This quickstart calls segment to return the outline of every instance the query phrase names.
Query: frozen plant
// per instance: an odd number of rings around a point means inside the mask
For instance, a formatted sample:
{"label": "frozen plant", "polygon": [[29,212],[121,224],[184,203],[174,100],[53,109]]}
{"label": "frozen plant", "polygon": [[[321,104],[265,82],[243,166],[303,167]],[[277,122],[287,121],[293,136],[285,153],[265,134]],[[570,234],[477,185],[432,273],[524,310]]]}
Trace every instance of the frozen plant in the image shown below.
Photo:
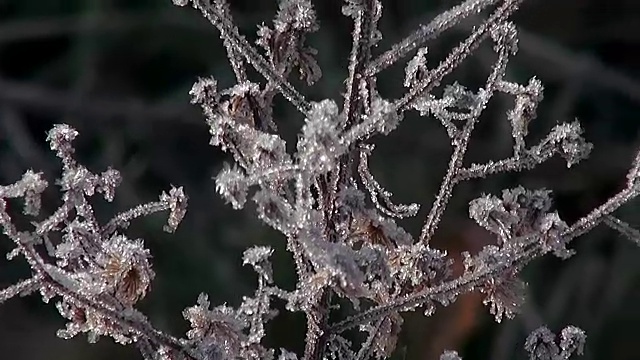
{"label": "frozen plant", "polygon": [[[32,268],[31,277],[0,291],[0,301],[39,291],[45,303],[52,299],[68,323],[58,334],[65,339],[86,332],[92,341],[102,334],[124,344],[135,343],[145,359],[172,359],[322,360],[385,359],[395,350],[403,320],[400,313],[419,309],[428,316],[434,313],[436,303],[446,307],[466,292],[480,291],[496,321],[515,316],[524,300],[525,283],[518,277],[521,269],[533,260],[550,253],[565,259],[574,253],[566,245],[603,222],[638,243],[638,232],[611,214],[640,193],[640,153],[631,164],[625,188],[575,223],[567,224],[554,209],[550,190],[517,188],[480,196],[469,204],[469,216],[496,238],[476,254],[463,253],[464,273],[453,276],[451,257],[430,245],[457,183],[498,173],[528,170],[557,155],[571,167],[587,157],[593,146],[584,139],[579,122],[559,123],[536,145],[527,140],[528,127],[543,96],[543,86],[536,77],[522,85],[504,77],[509,59],[518,52],[518,29],[509,20],[524,0],[467,0],[442,13],[379,56],[373,52],[382,35],[376,25],[382,15],[381,0],[345,0],[342,13],[353,20],[352,44],[343,101],[339,104],[332,99],[308,100],[287,81],[294,71],[310,86],[322,76],[315,50],[306,43],[306,35],[320,29],[310,0],[281,0],[273,24],[258,26],[256,47],[239,34],[225,0],[173,0],[178,5],[190,5],[201,12],[219,30],[238,84],[221,90],[213,77],[198,79],[191,90],[192,103],[201,106],[211,131],[211,144],[229,153],[233,159],[215,178],[215,190],[235,209],[240,209],[253,200],[260,220],[282,233],[295,264],[297,287],[286,290],[274,282],[270,257],[274,250],[266,246],[247,248],[242,261],[257,272],[259,287],[236,307],[225,305],[212,306],[204,293],[182,313],[192,328],[181,338],[157,330],[134,306],[147,292],[154,277],[150,255],[141,239],[130,239],[122,232],[133,219],[160,211],[170,212],[165,230],[174,231],[186,212],[187,197],[180,188],[173,188],[156,202],[133,208],[100,225],[88,199],[98,193],[111,202],[121,178],[113,168],[95,175],[74,160],[72,142],[78,132],[66,125],[56,125],[49,133],[50,146],[63,163],[59,182],[63,203],[55,212],[28,231],[19,230],[9,217],[8,199],[23,198],[25,215],[38,214],[40,193],[48,186],[42,175],[29,170],[14,184],[0,187],[0,226],[15,246],[9,257],[23,256]],[[400,125],[406,112],[413,111],[442,122],[454,150],[439,190],[419,234],[411,235],[395,220],[418,216],[419,204],[395,204],[390,191],[374,178],[367,163],[376,137],[389,134]],[[473,131],[493,95],[500,93],[513,97],[514,107],[505,115],[512,129],[513,153],[509,158],[465,166],[464,159]],[[285,301],[287,311],[304,313],[307,323],[305,351],[301,354],[264,346],[265,324],[276,316],[273,300]],[[583,350],[586,334],[575,326],[564,328],[559,339],[545,327],[535,330],[526,340],[525,349],[533,360],[565,359]],[[442,81],[484,42],[491,42],[496,57],[483,86],[473,90],[457,82],[442,86]],[[438,64],[428,63],[427,43],[469,16],[487,13],[484,20]],[[274,97],[282,95],[304,116],[294,153],[288,153],[272,113]],[[376,74],[414,53],[406,64],[404,84],[406,91],[399,99],[387,99],[376,89]],[[330,316],[339,304],[351,304],[342,320]],[[261,83],[250,80],[245,67],[251,66],[265,78]],[[357,342],[343,334],[352,328],[363,333]],[[455,351],[446,351],[440,359],[461,359]]]}

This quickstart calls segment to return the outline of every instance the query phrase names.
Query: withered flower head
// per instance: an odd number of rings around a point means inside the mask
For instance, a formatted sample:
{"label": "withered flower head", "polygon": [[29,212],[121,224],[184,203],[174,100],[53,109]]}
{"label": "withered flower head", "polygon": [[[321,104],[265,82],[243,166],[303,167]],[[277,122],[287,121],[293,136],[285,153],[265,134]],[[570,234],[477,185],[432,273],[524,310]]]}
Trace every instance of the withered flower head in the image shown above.
{"label": "withered flower head", "polygon": [[151,281],[155,275],[148,260],[150,256],[149,251],[144,248],[142,240],[137,240],[133,241],[121,235],[114,235],[110,240],[104,243],[103,248],[103,267],[102,276],[106,283],[109,289],[113,290],[113,295],[122,302],[132,305],[145,296]]}

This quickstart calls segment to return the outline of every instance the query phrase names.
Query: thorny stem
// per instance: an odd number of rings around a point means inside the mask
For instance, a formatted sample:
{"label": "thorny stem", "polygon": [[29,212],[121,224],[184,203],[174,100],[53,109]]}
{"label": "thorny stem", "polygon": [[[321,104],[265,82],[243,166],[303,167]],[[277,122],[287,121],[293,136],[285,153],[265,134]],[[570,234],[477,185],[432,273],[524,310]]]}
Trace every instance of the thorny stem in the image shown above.
{"label": "thorny stem", "polygon": [[467,180],[478,178],[482,178],[488,175],[512,171],[520,171],[530,169],[548,160],[555,154],[555,150],[544,145],[549,141],[548,136],[537,145],[525,150],[519,155],[496,161],[490,161],[484,164],[473,164],[468,167],[460,168],[454,179],[456,183]]}
{"label": "thorny stem", "polygon": [[[331,303],[332,293],[332,289],[328,288],[324,288],[320,297],[314,307],[306,312],[307,323],[306,342],[303,360],[323,360],[329,333],[329,311]],[[322,208],[326,220],[327,218],[325,232],[327,235],[327,239],[332,239],[335,231],[335,218],[336,212],[334,211],[336,195],[335,189],[339,180],[345,169],[348,164],[348,160],[345,162],[341,162],[337,170],[330,172],[320,179],[318,188],[320,200],[326,202]]]}
{"label": "thorny stem", "polygon": [[245,38],[239,34],[237,27],[226,20],[223,13],[222,15],[215,7],[210,5],[210,0],[194,0],[194,4],[213,25],[217,27],[221,34],[221,37],[228,41],[235,51],[240,54],[263,76],[270,82],[272,82],[285,98],[295,106],[301,113],[306,114],[310,110],[311,106],[303,96],[288,82],[279,74],[277,70],[258,53],[255,48],[251,46]]}
{"label": "thorny stem", "polygon": [[468,0],[463,3],[454,7],[447,11],[442,13],[434,18],[431,22],[425,25],[423,24],[410,35],[374,60],[368,65],[364,73],[364,77],[372,77],[383,70],[391,66],[406,56],[412,51],[422,46],[430,40],[434,39],[470,15],[479,13],[487,7],[498,2],[500,0]]}
{"label": "thorny stem", "polygon": [[601,222],[607,219],[607,216],[626,203],[640,194],[640,188],[637,186],[630,186],[621,191],[606,201],[605,203],[593,210],[587,215],[581,218],[561,235],[566,239],[571,240],[584,234],[595,227]]}

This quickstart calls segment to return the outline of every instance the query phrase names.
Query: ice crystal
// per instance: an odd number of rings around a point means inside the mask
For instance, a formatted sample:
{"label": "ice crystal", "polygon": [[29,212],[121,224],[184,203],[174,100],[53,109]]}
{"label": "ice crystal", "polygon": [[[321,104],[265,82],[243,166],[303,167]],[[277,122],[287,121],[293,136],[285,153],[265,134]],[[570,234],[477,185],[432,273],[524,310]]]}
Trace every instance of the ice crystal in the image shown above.
{"label": "ice crystal", "polygon": [[216,190],[236,209],[242,208],[245,204],[249,185],[246,178],[239,168],[235,167],[231,167],[226,163],[224,169],[216,176]]}

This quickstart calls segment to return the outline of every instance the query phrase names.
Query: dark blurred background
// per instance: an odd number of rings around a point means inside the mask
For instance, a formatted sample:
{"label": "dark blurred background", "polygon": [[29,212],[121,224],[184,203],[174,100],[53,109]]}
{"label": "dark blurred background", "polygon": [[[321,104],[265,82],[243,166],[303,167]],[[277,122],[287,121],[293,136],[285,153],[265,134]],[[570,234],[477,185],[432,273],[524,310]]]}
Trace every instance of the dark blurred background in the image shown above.
{"label": "dark blurred background", "polygon": [[[98,214],[103,219],[139,203],[152,201],[172,184],[183,186],[190,197],[188,216],[174,236],[160,232],[164,218],[160,215],[135,222],[129,235],[144,238],[153,255],[157,276],[141,307],[158,327],[182,336],[188,325],[181,317],[182,308],[194,304],[199,292],[208,292],[213,304],[237,304],[243,295],[252,293],[256,281],[251,271],[241,266],[241,252],[252,244],[269,244],[279,250],[275,256],[277,281],[292,288],[291,263],[280,236],[254,219],[253,209],[234,211],[216,196],[211,178],[228,157],[209,145],[208,130],[198,109],[189,104],[188,91],[197,76],[215,75],[224,88],[234,83],[217,30],[191,8],[176,8],[167,0],[0,0],[0,184],[13,183],[29,168],[45,172],[51,182],[59,173],[59,164],[44,142],[46,132],[55,123],[67,122],[81,132],[76,144],[78,157],[94,172],[111,165],[122,172],[124,179],[113,204],[95,201]],[[497,175],[459,186],[434,243],[457,257],[464,250],[474,251],[492,240],[467,217],[467,202],[485,192],[498,193],[501,189],[521,184],[528,187],[553,189],[560,214],[570,223],[620,189],[639,140],[640,88],[640,3],[636,0],[528,0],[515,18],[521,29],[520,52],[510,63],[507,77],[525,84],[534,74],[545,83],[545,99],[532,126],[528,144],[535,144],[554,124],[579,118],[586,130],[585,137],[596,145],[590,159],[568,170],[558,158],[526,173]],[[523,272],[529,286],[528,302],[521,316],[496,325],[476,293],[464,297],[429,319],[419,313],[406,315],[406,322],[394,359],[437,359],[444,348],[458,350],[467,359],[525,359],[523,345],[526,334],[544,322],[555,332],[570,323],[588,331],[586,359],[638,359],[637,342],[640,337],[640,250],[608,229],[601,227],[573,244],[579,254],[566,261],[550,258],[536,261]],[[380,140],[371,164],[379,181],[395,194],[398,201],[424,203],[419,219],[423,219],[438,187],[451,151],[445,132],[436,120],[411,114],[397,131]],[[140,359],[136,349],[115,345],[110,338],[91,345],[82,336],[67,342],[56,337],[55,330],[65,325],[52,304],[43,305],[38,295],[9,301],[0,307],[0,359]],[[319,83],[303,90],[310,100],[329,98],[340,100],[350,44],[351,21],[340,15],[341,0],[316,1],[322,29],[310,37],[325,75]],[[379,53],[429,18],[460,1],[385,0]],[[468,157],[475,162],[508,157],[511,149],[510,129],[505,114],[513,99],[496,96],[476,133]],[[230,0],[236,22],[249,39],[255,39],[256,23],[271,23],[277,1]],[[284,312],[270,324],[268,344],[302,352],[304,317]],[[494,57],[488,44],[444,82],[457,80],[474,88],[482,84]],[[433,66],[481,20],[473,18],[428,45]],[[281,98],[274,113],[292,145],[302,118]],[[382,93],[390,97],[400,97],[404,64],[386,70],[377,82]],[[8,263],[0,259],[0,287],[29,274],[21,258]],[[640,200],[626,206],[617,214],[628,222],[640,226]],[[53,185],[44,198],[45,215],[59,205],[59,195]],[[0,253],[8,252],[13,244],[4,237],[0,243]],[[420,221],[408,221],[404,225],[417,234]]]}

